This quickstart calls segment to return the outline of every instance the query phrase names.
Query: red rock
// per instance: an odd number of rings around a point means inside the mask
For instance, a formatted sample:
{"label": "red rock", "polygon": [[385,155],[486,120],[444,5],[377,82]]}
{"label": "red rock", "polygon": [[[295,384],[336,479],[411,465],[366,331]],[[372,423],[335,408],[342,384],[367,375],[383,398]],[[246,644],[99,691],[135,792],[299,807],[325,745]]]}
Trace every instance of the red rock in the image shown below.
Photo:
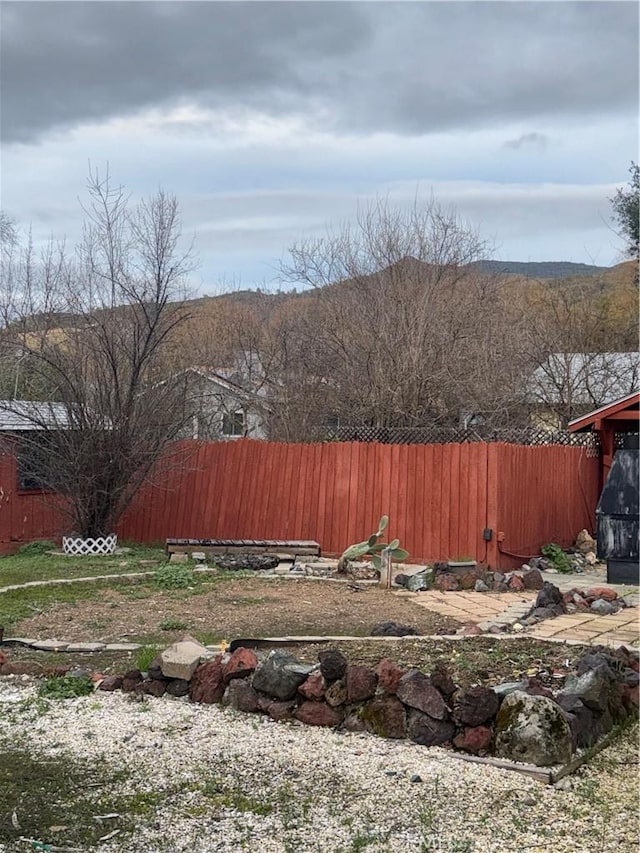
{"label": "red rock", "polygon": [[211,660],[199,665],[192,676],[189,693],[191,701],[206,704],[221,703],[225,688],[223,677],[222,655],[218,655]]}
{"label": "red rock", "polygon": [[122,686],[123,681],[122,677],[118,676],[105,676],[98,686],[99,690],[111,692],[120,689]]}
{"label": "red rock", "polygon": [[591,612],[589,604],[583,600],[581,600],[575,604],[577,612]]}
{"label": "red rock", "polygon": [[444,720],[447,716],[447,709],[443,698],[439,691],[434,687],[430,679],[419,670],[410,670],[401,678],[396,694],[398,699],[406,705],[419,710],[438,720]]}
{"label": "red rock", "polygon": [[478,755],[486,752],[490,749],[492,740],[492,732],[491,728],[484,726],[477,726],[473,727],[468,727],[454,737],[453,744],[459,749]]}
{"label": "red rock", "polygon": [[6,663],[8,659],[6,654],[4,652],[0,651],[0,667]]}
{"label": "red rock", "polygon": [[42,665],[34,661],[8,661],[0,667],[0,675],[23,675],[38,676],[43,674],[43,669]]}
{"label": "red rock", "polygon": [[527,685],[524,690],[527,694],[532,695],[543,696],[550,699],[554,698],[553,692],[548,688],[541,684],[539,680],[534,677],[529,677]]}
{"label": "red rock", "polygon": [[375,693],[377,685],[377,676],[374,671],[365,666],[354,665],[348,664],[345,676],[346,698],[348,703],[352,703],[364,701],[372,697]]}
{"label": "red rock", "polygon": [[609,602],[614,600],[619,597],[616,591],[605,587],[594,587],[586,591],[585,596],[591,597],[593,599],[602,598]]}
{"label": "red rock", "polygon": [[475,622],[468,622],[463,624],[462,628],[457,632],[464,636],[474,636],[482,634],[482,631]]}
{"label": "red rock", "polygon": [[325,680],[320,670],[311,673],[298,689],[298,692],[308,700],[320,700],[324,697],[325,689]]}
{"label": "red rock", "polygon": [[334,727],[339,725],[343,719],[343,713],[337,709],[330,706],[323,702],[317,702],[305,701],[293,714],[294,718],[306,724],[316,726]]}
{"label": "red rock", "polygon": [[399,682],[406,671],[396,663],[384,657],[379,663],[376,672],[378,679],[378,686],[388,694],[395,695]]}
{"label": "red rock", "polygon": [[102,681],[105,677],[103,673],[100,673],[95,671],[91,673],[90,678],[92,682],[97,683]]}
{"label": "red rock", "polygon": [[226,685],[231,679],[241,678],[245,678],[255,671],[258,664],[257,656],[253,650],[242,647],[235,650],[223,666],[223,680]]}
{"label": "red rock", "polygon": [[510,591],[516,592],[525,591],[525,585],[523,580],[520,576],[516,575],[511,575],[507,582],[507,586]]}
{"label": "red rock", "polygon": [[440,591],[458,591],[460,587],[458,577],[451,573],[446,572],[436,574],[434,581],[434,588]]}
{"label": "red rock", "polygon": [[225,695],[225,699],[228,704],[235,709],[247,713],[254,713],[259,710],[259,695],[247,680],[236,678],[229,683]]}
{"label": "red rock", "polygon": [[480,567],[476,567],[463,574],[458,576],[458,580],[460,589],[467,590],[474,589],[476,581],[481,578],[483,571]]}
{"label": "red rock", "polygon": [[291,719],[296,705],[295,701],[279,701],[275,700],[268,703],[265,709],[269,716],[276,721]]}

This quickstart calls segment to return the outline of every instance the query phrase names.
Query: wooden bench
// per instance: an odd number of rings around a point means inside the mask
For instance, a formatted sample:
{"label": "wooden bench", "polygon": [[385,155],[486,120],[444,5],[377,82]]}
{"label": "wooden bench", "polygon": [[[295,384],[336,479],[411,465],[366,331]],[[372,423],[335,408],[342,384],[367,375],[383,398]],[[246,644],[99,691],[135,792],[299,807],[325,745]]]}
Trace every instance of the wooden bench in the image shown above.
{"label": "wooden bench", "polygon": [[194,552],[203,552],[207,555],[222,554],[249,554],[270,555],[287,557],[306,556],[320,556],[321,552],[319,543],[312,541],[282,540],[261,540],[201,539],[166,538],[165,550],[166,554],[190,554]]}

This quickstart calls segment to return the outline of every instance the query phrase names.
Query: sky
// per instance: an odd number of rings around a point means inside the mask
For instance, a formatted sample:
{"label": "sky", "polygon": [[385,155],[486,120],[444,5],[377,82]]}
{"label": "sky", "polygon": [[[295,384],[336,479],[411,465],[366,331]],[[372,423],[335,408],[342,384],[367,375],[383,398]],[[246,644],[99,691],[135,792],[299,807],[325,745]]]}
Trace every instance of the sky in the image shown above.
{"label": "sky", "polygon": [[354,218],[358,207],[378,197],[400,206],[435,199],[492,243],[491,257],[507,261],[565,260],[607,266],[622,260],[623,243],[612,230],[610,197],[627,182],[630,162],[638,160],[638,3],[613,1],[393,2],[214,2],[119,2],[2,0],[0,7],[0,206],[41,244],[51,235],[73,244],[81,234],[83,199],[89,167],[108,170],[136,199],[163,189],[176,195],[182,209],[184,237],[192,239],[201,264],[192,284],[203,294],[238,288],[278,287],[278,264],[294,242],[321,234]]}

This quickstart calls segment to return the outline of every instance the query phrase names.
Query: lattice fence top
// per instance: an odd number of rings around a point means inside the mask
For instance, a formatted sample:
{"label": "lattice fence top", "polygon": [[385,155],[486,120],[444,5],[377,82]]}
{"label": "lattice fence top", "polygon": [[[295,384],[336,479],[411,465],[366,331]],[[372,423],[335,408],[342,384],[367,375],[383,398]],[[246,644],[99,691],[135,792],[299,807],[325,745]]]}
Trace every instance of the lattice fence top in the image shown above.
{"label": "lattice fence top", "polygon": [[541,446],[556,445],[586,447],[596,451],[600,448],[597,433],[573,433],[563,430],[550,430],[534,428],[491,428],[475,427],[465,428],[428,426],[398,427],[341,426],[327,430],[325,440],[365,442],[375,442],[387,444],[435,444],[485,442],[499,442],[532,446]]}

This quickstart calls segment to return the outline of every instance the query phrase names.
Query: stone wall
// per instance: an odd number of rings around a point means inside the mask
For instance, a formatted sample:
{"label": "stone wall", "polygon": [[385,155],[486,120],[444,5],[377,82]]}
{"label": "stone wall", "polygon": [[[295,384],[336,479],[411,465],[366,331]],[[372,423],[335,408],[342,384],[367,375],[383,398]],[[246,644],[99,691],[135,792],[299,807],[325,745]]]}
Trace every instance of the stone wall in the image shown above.
{"label": "stone wall", "polygon": [[145,674],[133,669],[122,676],[105,677],[98,689],[124,691],[141,695],[188,696],[193,702],[228,705],[242,712],[267,714],[276,721],[295,720],[310,725],[334,727],[349,731],[365,731],[384,737],[409,740],[427,746],[438,745],[480,756],[491,755],[542,767],[566,763],[577,750],[593,745],[601,736],[638,712],[639,654],[622,648],[615,651],[599,649],[584,654],[560,691],[553,692],[533,679],[487,687],[458,688],[443,665],[437,665],[428,675],[416,669],[404,669],[386,658],[375,669],[351,663],[337,650],[321,651],[316,665],[304,664],[285,651],[274,650],[261,660],[252,649],[243,648],[202,661],[205,649],[190,639],[175,644],[160,655]]}

